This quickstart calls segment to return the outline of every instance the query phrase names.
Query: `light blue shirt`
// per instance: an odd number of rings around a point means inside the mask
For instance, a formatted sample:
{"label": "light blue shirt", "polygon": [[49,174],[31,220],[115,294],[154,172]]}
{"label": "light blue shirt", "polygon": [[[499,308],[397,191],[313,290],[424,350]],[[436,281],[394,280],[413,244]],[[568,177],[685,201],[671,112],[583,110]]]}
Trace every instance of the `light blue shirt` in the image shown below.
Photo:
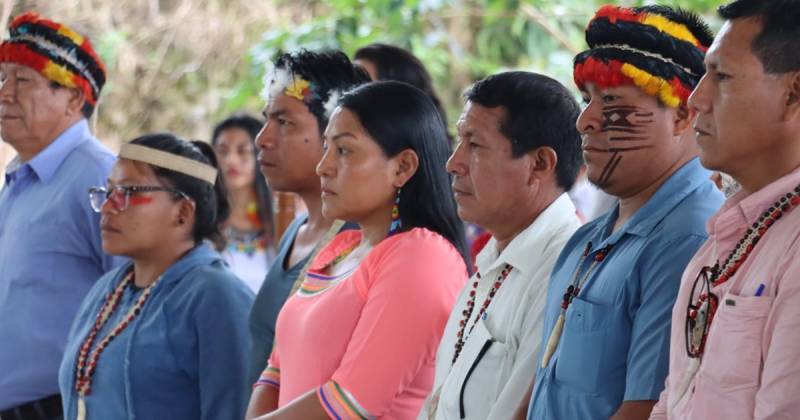
{"label": "light blue shirt", "polygon": [[[701,166],[698,159],[693,159],[673,174],[646,203],[617,231],[611,234],[618,208],[579,229],[568,242],[555,265],[549,285],[539,361],[540,366],[546,344],[560,313],[563,296],[580,263],[580,278],[587,272],[596,254],[610,244],[613,248],[603,261],[596,265],[567,311],[562,335],[555,352],[545,369],[538,367],[528,417],[533,420],[608,419],[618,410],[623,401],[658,400],[668,370],[671,316],[684,268],[707,237],[705,223],[720,207],[725,199],[709,179],[710,173]],[[589,255],[584,259],[584,249],[591,243]]]}
{"label": "light blue shirt", "polygon": [[[224,264],[221,256],[206,244],[200,244],[169,267],[151,293],[138,315],[109,343],[100,356],[92,379],[91,394],[86,397],[87,418],[101,420],[241,420],[244,416],[251,389],[247,374],[250,339],[247,325],[253,294]],[[102,277],[89,293],[79,310],[70,333],[59,377],[64,407],[64,419],[71,420],[77,417],[77,393],[75,389],[75,368],[79,349],[93,325],[103,303],[132,268],[128,263]],[[95,339],[91,350],[123,319],[144,290],[128,286],[118,305]]]}
{"label": "light blue shirt", "polygon": [[102,253],[99,226],[99,214],[94,213],[89,204],[88,189],[93,186],[104,185],[115,160],[114,155],[93,137],[85,119],[67,129],[47,147],[25,164],[15,159],[5,171],[6,184],[0,193],[0,411],[58,393],[57,374],[70,324],[80,303],[94,282],[117,261]]}

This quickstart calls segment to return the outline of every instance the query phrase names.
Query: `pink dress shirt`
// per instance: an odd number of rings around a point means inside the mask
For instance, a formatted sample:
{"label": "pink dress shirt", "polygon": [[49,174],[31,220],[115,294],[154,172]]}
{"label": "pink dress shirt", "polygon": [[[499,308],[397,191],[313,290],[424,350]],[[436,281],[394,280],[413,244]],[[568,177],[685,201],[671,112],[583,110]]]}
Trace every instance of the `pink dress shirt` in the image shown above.
{"label": "pink dress shirt", "polygon": [[342,232],[327,245],[313,261],[303,285],[286,303],[278,316],[276,328],[276,344],[266,369],[257,384],[278,387],[281,407],[312,390],[316,391],[321,404],[332,418],[365,418],[414,419],[431,389],[434,377],[435,354],[450,312],[467,279],[464,259],[444,237],[425,229],[417,228],[388,238],[376,246],[352,273],[337,278],[324,275],[319,271],[344,250],[352,248],[361,241],[361,232],[356,230]]}
{"label": "pink dress shirt", "polygon": [[[691,261],[683,275],[681,287],[672,315],[670,367],[665,389],[651,415],[651,419],[711,420],[762,419],[796,419],[800,418],[800,336],[800,210],[792,209],[773,225],[755,247],[748,259],[731,279],[712,290],[719,298],[720,305],[710,329],[702,362],[695,376],[690,381],[682,398],[680,393],[689,361],[686,350],[685,326],[691,288],[702,266],[711,266],[718,260],[722,263],[747,230],[777,199],[796,188],[800,182],[800,168],[747,197],[740,192],[729,199],[722,208],[708,223],[709,238]],[[763,293],[756,295],[763,283]]]}

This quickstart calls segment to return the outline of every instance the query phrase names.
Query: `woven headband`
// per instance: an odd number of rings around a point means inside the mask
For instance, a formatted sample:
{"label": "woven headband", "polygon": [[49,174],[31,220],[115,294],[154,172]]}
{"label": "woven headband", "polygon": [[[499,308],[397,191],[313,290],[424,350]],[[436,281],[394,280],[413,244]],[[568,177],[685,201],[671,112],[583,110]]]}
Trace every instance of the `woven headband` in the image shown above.
{"label": "woven headband", "polygon": [[76,88],[83,92],[87,103],[94,106],[106,81],[106,71],[102,62],[94,50],[89,39],[79,34],[65,25],[43,18],[31,11],[16,17],[10,24],[8,38],[0,44],[0,62],[10,62],[24,65],[33,69],[49,80],[67,88]]}
{"label": "woven headband", "polygon": [[217,169],[202,162],[160,150],[140,145],[127,143],[121,146],[119,158],[134,160],[177,172],[202,180],[214,186],[217,176]]}
{"label": "woven headband", "polygon": [[586,39],[590,49],[578,54],[575,59],[573,76],[577,86],[582,88],[588,81],[602,88],[632,85],[657,98],[668,107],[677,107],[685,103],[704,72],[703,58],[712,37],[711,33],[699,17],[690,13],[661,6],[636,8],[627,8],[608,5],[600,8],[586,28]]}

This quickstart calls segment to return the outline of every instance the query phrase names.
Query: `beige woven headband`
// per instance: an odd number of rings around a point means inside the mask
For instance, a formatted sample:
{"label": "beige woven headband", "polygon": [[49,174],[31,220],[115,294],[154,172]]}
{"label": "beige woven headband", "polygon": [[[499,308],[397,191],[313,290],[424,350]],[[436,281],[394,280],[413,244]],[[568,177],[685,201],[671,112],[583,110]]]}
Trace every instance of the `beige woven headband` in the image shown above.
{"label": "beige woven headband", "polygon": [[204,181],[214,185],[217,177],[217,169],[211,166],[198,161],[174,154],[145,146],[127,143],[122,145],[120,150],[119,157],[142,162],[184,174]]}

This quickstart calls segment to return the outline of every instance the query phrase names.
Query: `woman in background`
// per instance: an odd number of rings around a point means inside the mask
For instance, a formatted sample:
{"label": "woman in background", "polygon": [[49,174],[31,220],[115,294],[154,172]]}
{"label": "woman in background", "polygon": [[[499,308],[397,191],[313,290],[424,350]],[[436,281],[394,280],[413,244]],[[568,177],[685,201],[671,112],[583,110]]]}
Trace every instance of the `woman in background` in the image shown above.
{"label": "woman in background", "polygon": [[249,114],[234,114],[216,125],[213,132],[212,141],[231,206],[231,214],[223,229],[223,233],[227,242],[227,246],[222,255],[233,271],[254,293],[258,291],[275,256],[272,204],[271,194],[263,176],[258,169],[254,139],[264,123]]}

